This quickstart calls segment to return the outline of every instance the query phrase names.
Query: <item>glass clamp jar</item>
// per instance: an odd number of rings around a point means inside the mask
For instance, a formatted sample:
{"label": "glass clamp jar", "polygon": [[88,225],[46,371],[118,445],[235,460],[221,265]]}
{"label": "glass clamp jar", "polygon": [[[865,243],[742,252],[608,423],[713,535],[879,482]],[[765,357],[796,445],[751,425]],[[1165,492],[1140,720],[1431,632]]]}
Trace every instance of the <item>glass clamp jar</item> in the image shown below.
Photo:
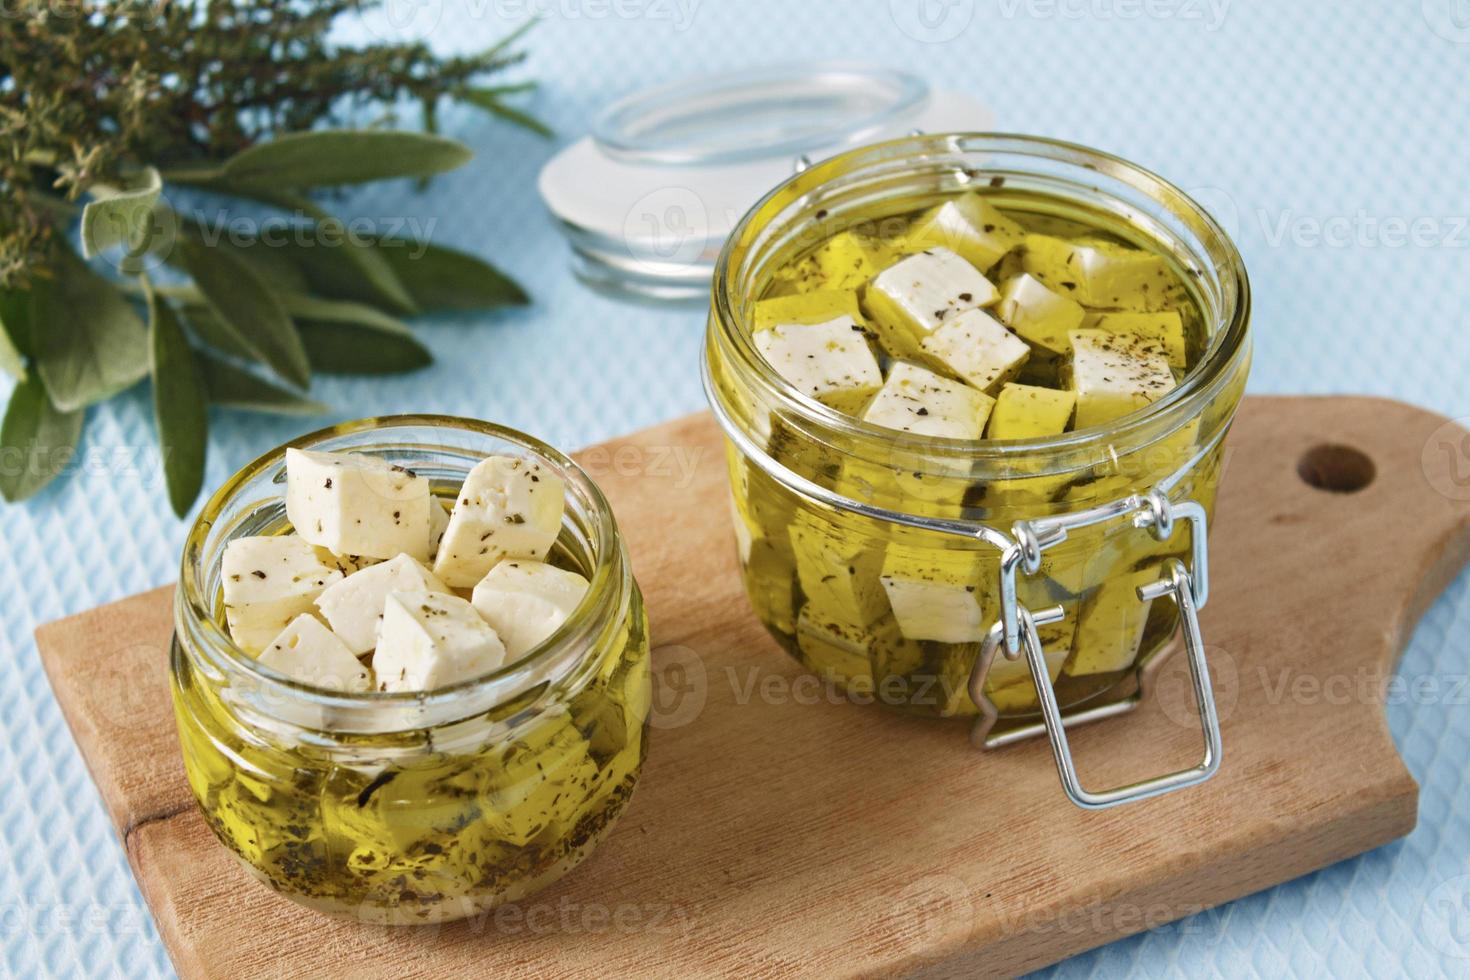
{"label": "glass clamp jar", "polygon": [[[1197,614],[1208,598],[1207,530],[1223,459],[1223,441],[1242,395],[1250,358],[1248,281],[1238,253],[1218,224],[1182,191],[1133,164],[1084,147],[1029,137],[988,134],[919,135],[866,147],[805,167],[765,197],[736,225],[717,266],[703,372],[710,406],[725,433],[743,578],[757,615],[792,655],[846,689],[870,693],[894,681],[880,701],[925,715],[974,715],[971,738],[982,749],[1047,734],[1067,797],[1084,809],[1114,806],[1203,782],[1220,766],[1221,740]],[[769,294],[777,273],[845,229],[875,236],[903,233],[908,214],[975,189],[1004,211],[1081,224],[1150,248],[1177,269],[1195,310],[1193,366],[1175,389],[1145,409],[1103,425],[1038,439],[979,442],[922,437],[861,422],[795,390],[755,351],[751,304]],[[1124,713],[1138,705],[1158,667],[1181,645],[1186,652],[1205,742],[1199,765],[1101,792],[1084,789],[1072,760],[1066,728]],[[979,642],[913,642],[900,635],[877,599],[848,621],[815,604],[830,577],[857,596],[896,553],[940,570],[965,569],[991,624]]]}
{"label": "glass clamp jar", "polygon": [[[569,872],[605,837],[631,796],[644,759],[650,702],[649,639],[642,600],[607,500],[577,464],[552,448],[517,432],[477,421],[437,416],[400,416],[351,422],[302,437],[250,463],[212,497],[187,537],[176,604],[170,676],[187,780],[213,833],[255,877],[300,905],[389,926],[452,921],[521,899]],[[428,692],[341,693],[313,687],[272,670],[234,645],[224,625],[220,557],[236,536],[281,534],[289,528],[284,510],[285,450],[290,447],[377,455],[429,478],[436,497],[449,503],[472,467],[491,454],[529,457],[559,475],[567,487],[562,534],[547,560],[585,575],[590,584],[586,597],[557,631],[521,658],[487,675]]]}

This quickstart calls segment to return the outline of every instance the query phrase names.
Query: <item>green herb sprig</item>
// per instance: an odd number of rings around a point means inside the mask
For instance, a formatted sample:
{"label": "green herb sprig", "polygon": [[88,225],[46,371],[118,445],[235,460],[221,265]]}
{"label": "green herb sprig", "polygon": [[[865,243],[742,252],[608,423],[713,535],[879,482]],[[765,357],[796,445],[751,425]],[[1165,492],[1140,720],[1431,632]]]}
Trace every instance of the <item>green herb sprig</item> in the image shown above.
{"label": "green herb sprig", "polygon": [[[432,358],[404,321],[421,312],[525,304],[528,297],[514,281],[481,259],[383,225],[341,219],[325,206],[323,192],[390,179],[428,180],[470,160],[469,148],[434,131],[443,101],[462,101],[544,136],[546,127],[506,100],[532,84],[485,85],[485,78],[524,60],[514,47],[525,28],[477,55],[440,58],[421,43],[329,44],[325,37],[336,19],[377,5],[377,0],[13,0],[0,21],[0,369],[17,380],[0,428],[0,497],[26,500],[59,475],[81,437],[86,410],[151,377],[165,482],[174,512],[186,514],[202,488],[209,406],[308,415],[326,410],[304,394],[314,373],[398,373],[426,366]],[[405,104],[421,111],[424,132],[392,128]],[[370,107],[387,114],[371,128],[353,126]],[[225,202],[216,208],[174,206],[180,197]],[[243,203],[259,220],[231,220]]]}

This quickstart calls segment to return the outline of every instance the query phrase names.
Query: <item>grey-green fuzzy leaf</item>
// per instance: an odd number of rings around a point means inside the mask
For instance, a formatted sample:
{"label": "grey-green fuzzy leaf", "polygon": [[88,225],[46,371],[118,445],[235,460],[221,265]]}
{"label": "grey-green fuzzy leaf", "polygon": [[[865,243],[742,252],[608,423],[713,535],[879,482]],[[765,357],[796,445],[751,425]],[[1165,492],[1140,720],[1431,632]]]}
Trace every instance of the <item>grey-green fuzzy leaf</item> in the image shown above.
{"label": "grey-green fuzzy leaf", "polygon": [[191,237],[181,242],[185,267],[214,312],[268,365],[285,379],[299,387],[307,387],[310,379],[310,368],[302,342],[285,307],[263,278],[248,264],[223,249],[211,248]]}
{"label": "grey-green fuzzy leaf", "polygon": [[195,356],[201,367],[210,402],[221,407],[283,415],[320,415],[329,411],[328,406],[301,396],[285,388],[277,386],[241,367],[197,351]]}
{"label": "grey-green fuzzy leaf", "polygon": [[170,503],[176,515],[182,517],[188,512],[202,487],[207,447],[208,417],[204,378],[186,337],[169,305],[155,294],[149,293],[150,366],[153,379],[154,412]]}
{"label": "grey-green fuzzy leaf", "polygon": [[388,130],[321,130],[281,136],[242,151],[224,164],[221,174],[223,181],[245,187],[265,185],[283,188],[310,188],[346,185],[400,177],[426,177],[459,167],[470,159],[473,153],[460,142],[430,134]]}
{"label": "grey-green fuzzy leaf", "polygon": [[91,258],[114,245],[124,243],[130,251],[146,242],[146,237],[151,231],[152,211],[162,192],[162,183],[158,170],[148,166],[143,172],[143,179],[137,187],[116,191],[105,197],[97,197],[86,204],[82,212],[81,235],[84,256]]}
{"label": "grey-green fuzzy leaf", "polygon": [[27,376],[24,360],[29,346],[26,315],[29,299],[25,294],[15,290],[0,290],[0,370],[19,380],[24,380]]}
{"label": "grey-green fuzzy leaf", "polygon": [[346,374],[395,374],[419,369],[433,362],[431,353],[409,333],[382,329],[362,323],[315,321],[300,322],[301,335],[314,369],[325,373]]}
{"label": "grey-green fuzzy leaf", "polygon": [[393,268],[418,306],[425,310],[472,310],[504,305],[525,305],[530,299],[517,283],[492,265],[472,255],[447,247],[401,240],[382,240],[377,247]]}
{"label": "grey-green fuzzy leaf", "polygon": [[19,383],[13,391],[0,430],[0,446],[4,451],[4,465],[0,467],[0,495],[8,502],[22,501],[34,495],[59,475],[72,458],[80,441],[85,415],[84,411],[60,412],[52,405],[39,378],[32,377]]}
{"label": "grey-green fuzzy leaf", "polygon": [[38,372],[55,407],[68,413],[106,399],[140,381],[148,373],[148,350],[146,329],[130,301],[111,283],[92,272],[71,251],[58,248],[55,279],[34,281],[27,316]]}

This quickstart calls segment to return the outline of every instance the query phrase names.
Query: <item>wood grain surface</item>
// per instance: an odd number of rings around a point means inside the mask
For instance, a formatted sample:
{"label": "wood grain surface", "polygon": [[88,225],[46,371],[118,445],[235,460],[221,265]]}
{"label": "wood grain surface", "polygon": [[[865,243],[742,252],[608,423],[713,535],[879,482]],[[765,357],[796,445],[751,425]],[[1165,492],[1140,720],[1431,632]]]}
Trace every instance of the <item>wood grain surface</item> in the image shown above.
{"label": "wood grain surface", "polygon": [[[829,699],[766,635],[747,608],[732,554],[721,443],[708,415],[691,416],[578,454],[614,504],[648,601],[654,634],[657,707],[649,760],[631,807],[596,855],[561,883],[521,904],[466,923],[397,931],[326,919],[292,905],[249,878],[205,828],[184,783],[166,684],[172,589],[162,589],[42,627],[36,638],[56,695],[97,784],[179,973],[186,977],[319,976],[415,977],[1000,975],[1021,972],[1289,879],[1405,835],[1415,824],[1417,788],[1392,745],[1383,712],[1384,685],[1419,615],[1470,556],[1470,472],[1462,472],[1470,434],[1409,405],[1362,398],[1248,398],[1231,439],[1212,543],[1212,598],[1202,617],[1223,725],[1224,766],[1205,786],[1110,811],[1085,813],[1066,802],[1043,740],[981,755],[969,746],[965,724],[920,720]],[[1194,763],[1201,748],[1183,662],[1165,665],[1154,697],[1137,713],[1076,731],[1072,740],[1085,783],[1097,787]],[[1350,494],[1308,485],[1361,483],[1367,464],[1371,482]]]}

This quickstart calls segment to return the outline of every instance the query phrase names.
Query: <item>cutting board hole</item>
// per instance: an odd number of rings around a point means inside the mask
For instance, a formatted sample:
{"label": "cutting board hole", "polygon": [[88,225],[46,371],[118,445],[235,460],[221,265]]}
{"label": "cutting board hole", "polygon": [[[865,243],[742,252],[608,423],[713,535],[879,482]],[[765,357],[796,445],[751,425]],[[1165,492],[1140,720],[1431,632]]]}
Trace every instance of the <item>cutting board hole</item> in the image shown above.
{"label": "cutting board hole", "polygon": [[1303,454],[1298,463],[1297,470],[1301,479],[1310,486],[1321,490],[1338,493],[1351,493],[1359,491],[1371,484],[1376,474],[1376,468],[1371,458],[1359,450],[1349,446],[1337,444],[1319,444]]}

